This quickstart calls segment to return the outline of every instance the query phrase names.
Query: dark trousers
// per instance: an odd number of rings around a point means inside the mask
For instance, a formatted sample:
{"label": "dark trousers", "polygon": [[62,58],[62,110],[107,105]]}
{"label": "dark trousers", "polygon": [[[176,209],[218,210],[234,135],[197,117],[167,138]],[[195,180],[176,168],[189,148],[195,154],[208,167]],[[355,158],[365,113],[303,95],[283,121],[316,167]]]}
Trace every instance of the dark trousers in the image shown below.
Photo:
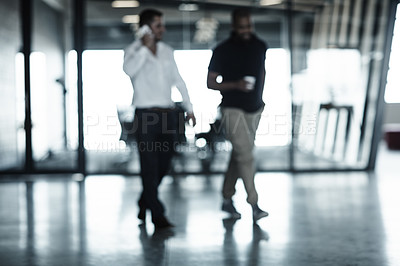
{"label": "dark trousers", "polygon": [[169,169],[174,152],[174,143],[176,136],[176,116],[173,111],[146,109],[137,109],[135,113],[135,119],[137,119],[137,142],[140,160],[142,184],[143,189],[138,204],[141,209],[151,209],[152,221],[164,217],[165,209],[158,196],[158,188],[163,178],[167,173]]}

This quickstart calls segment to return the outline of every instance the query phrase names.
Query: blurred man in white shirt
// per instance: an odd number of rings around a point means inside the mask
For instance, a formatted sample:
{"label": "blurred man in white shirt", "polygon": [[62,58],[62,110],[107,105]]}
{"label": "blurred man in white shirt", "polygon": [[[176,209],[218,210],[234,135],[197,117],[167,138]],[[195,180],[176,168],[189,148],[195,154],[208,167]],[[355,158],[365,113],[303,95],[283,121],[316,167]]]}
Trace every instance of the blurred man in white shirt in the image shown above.
{"label": "blurred man in white shirt", "polygon": [[161,41],[165,29],[162,19],[162,14],[159,10],[148,9],[141,12],[139,26],[144,32],[143,36],[126,48],[125,52],[123,69],[131,79],[134,91],[133,105],[136,107],[135,118],[138,126],[137,131],[137,137],[138,149],[140,157],[141,173],[143,189],[139,202],[139,219],[145,221],[147,209],[151,210],[152,220],[156,229],[168,228],[173,226],[165,216],[165,209],[158,197],[158,187],[162,179],[168,172],[173,154],[174,143],[177,131],[177,117],[174,111],[174,103],[171,98],[171,88],[176,85],[182,96],[187,120],[191,120],[194,126],[196,122],[186,85],[179,73],[173,54],[173,49]]}

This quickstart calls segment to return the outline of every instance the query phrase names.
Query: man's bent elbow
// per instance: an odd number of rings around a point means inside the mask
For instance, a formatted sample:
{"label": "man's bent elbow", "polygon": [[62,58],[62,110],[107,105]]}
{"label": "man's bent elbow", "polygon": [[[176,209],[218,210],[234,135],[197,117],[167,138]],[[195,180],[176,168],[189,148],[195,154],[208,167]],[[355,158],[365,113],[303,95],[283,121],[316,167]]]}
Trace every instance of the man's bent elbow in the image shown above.
{"label": "man's bent elbow", "polygon": [[218,90],[215,85],[216,84],[214,84],[207,82],[207,88],[213,90]]}

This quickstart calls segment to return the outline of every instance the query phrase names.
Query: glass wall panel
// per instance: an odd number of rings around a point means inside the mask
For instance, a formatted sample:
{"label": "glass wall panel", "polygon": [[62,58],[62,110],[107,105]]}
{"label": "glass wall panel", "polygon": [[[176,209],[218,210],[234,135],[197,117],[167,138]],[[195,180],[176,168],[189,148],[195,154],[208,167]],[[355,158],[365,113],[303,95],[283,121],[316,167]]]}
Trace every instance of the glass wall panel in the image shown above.
{"label": "glass wall panel", "polygon": [[66,67],[75,60],[70,51],[72,46],[72,23],[71,18],[72,0],[61,1],[33,0],[33,15],[31,67],[31,89],[32,123],[32,144],[34,165],[36,170],[53,170],[70,171],[77,168],[77,123],[76,114],[77,110],[76,103],[76,70]]}
{"label": "glass wall panel", "polygon": [[22,42],[21,37],[20,10],[19,1],[0,1],[0,62],[0,104],[1,108],[0,117],[0,171],[16,170],[20,170],[24,169],[25,155],[24,111],[24,85],[23,81],[24,75],[23,56],[19,53],[21,48]]}
{"label": "glass wall panel", "polygon": [[[163,11],[166,30],[162,40],[175,49],[175,57],[180,73],[187,85],[198,121],[195,128],[185,126],[185,141],[180,144],[174,160],[172,172],[177,173],[190,173],[221,172],[226,170],[231,149],[230,143],[221,135],[219,104],[222,98],[219,92],[207,89],[206,82],[209,61],[212,54],[212,49],[216,44],[229,37],[231,29],[231,11],[238,6],[231,3],[211,4],[186,4],[173,1],[167,1],[153,5],[140,1],[137,7],[119,8],[110,1],[87,0],[87,38],[83,72],[84,86],[84,108],[85,148],[87,152],[88,173],[109,172],[138,173],[140,169],[134,138],[131,133],[134,108],[130,103],[134,95],[130,81],[122,70],[123,56],[123,49],[135,40],[135,32],[138,27],[138,15],[144,8],[155,8]],[[291,116],[290,112],[291,98],[289,87],[290,79],[289,54],[285,46],[285,14],[282,10],[282,5],[273,8],[249,3],[257,35],[268,43],[269,47],[266,56],[267,75],[263,98],[266,103],[266,107],[262,117],[256,139],[257,164],[260,170],[281,170],[289,169],[289,149],[291,141]],[[174,101],[179,102],[181,97],[177,90],[173,89],[172,96]]]}
{"label": "glass wall panel", "polygon": [[[266,105],[256,137],[257,168],[262,171],[279,170],[310,170],[363,169],[368,166],[376,140],[377,119],[382,89],[388,24],[392,18],[389,13],[393,1],[367,0],[257,1],[192,1],[188,4],[180,1],[127,1],[117,4],[111,0],[85,0],[86,9],[85,50],[83,55],[84,117],[84,147],[87,153],[86,166],[89,173],[120,173],[135,174],[140,171],[135,145],[133,120],[134,106],[130,106],[134,94],[129,79],[122,70],[123,49],[133,41],[138,27],[138,15],[144,8],[156,8],[163,12],[167,31],[162,39],[174,49],[179,70],[187,84],[199,123],[194,129],[187,125],[174,162],[173,173],[218,173],[226,170],[231,147],[215,126],[220,118],[218,107],[221,97],[218,92],[206,88],[206,73],[213,46],[230,36],[231,26],[230,12],[236,7],[247,7],[251,11],[257,35],[269,44],[266,56],[266,80],[263,98]],[[72,6],[75,0],[32,0],[32,52],[30,58],[32,129],[24,129],[25,111],[24,57],[20,51],[22,45],[20,1],[0,1],[0,43],[0,107],[0,171],[24,171],[26,132],[32,133],[32,141],[34,170],[76,171],[78,167],[78,151],[77,54],[72,49]],[[181,99],[175,88],[171,97],[178,103]],[[212,145],[205,140],[211,136],[213,140]],[[129,3],[129,7],[116,6]]]}
{"label": "glass wall panel", "polygon": [[296,169],[363,169],[368,165],[377,111],[378,98],[381,87],[383,60],[385,52],[384,47],[386,39],[387,27],[390,18],[389,13],[390,1],[369,0],[365,1],[361,0],[325,1],[319,8],[311,9],[294,1],[292,21],[292,35],[293,103],[297,111],[295,115],[295,154],[294,161]]}
{"label": "glass wall panel", "polygon": [[[205,138],[213,134],[211,125],[219,120],[218,106],[221,96],[207,89],[205,84],[207,63],[213,47],[229,36],[231,29],[230,12],[239,6],[250,8],[257,34],[270,45],[266,55],[266,82],[263,96],[266,106],[256,138],[257,170],[289,170],[362,169],[366,167],[370,158],[380,86],[384,45],[389,17],[389,1],[335,0],[261,2],[243,1],[238,5],[233,1],[207,2],[195,1],[189,4],[173,1],[157,2],[157,6],[139,0],[134,7],[119,7],[112,1],[87,0],[86,34],[86,51],[84,55],[84,99],[85,147],[88,152],[88,172],[112,172],[135,173],[139,171],[137,156],[131,132],[134,107],[130,106],[133,92],[128,80],[122,71],[123,49],[135,39],[135,31],[138,27],[138,15],[144,8],[157,8],[163,12],[167,31],[164,36],[164,41],[175,49],[175,55],[179,69],[187,84],[199,121],[195,128],[186,127],[186,142],[182,145],[174,165],[174,171],[191,173],[210,172],[224,172],[229,157],[230,144],[222,138],[215,142],[216,150],[211,149]],[[176,102],[181,99],[175,91],[173,95]]]}

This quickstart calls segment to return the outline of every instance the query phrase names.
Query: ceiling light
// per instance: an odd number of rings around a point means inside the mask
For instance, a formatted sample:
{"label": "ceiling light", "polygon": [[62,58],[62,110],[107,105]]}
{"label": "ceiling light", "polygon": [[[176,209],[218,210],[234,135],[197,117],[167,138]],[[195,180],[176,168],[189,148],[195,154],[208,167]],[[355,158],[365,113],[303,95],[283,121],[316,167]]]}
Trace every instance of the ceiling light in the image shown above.
{"label": "ceiling light", "polygon": [[128,8],[139,7],[140,5],[139,1],[127,0],[115,0],[117,1],[113,1],[111,5],[112,5],[113,8]]}
{"label": "ceiling light", "polygon": [[139,23],[139,15],[126,15],[125,17],[124,15],[122,19],[123,23],[133,24],[136,23]]}
{"label": "ceiling light", "polygon": [[261,0],[260,3],[261,6],[266,6],[275,5],[282,4],[283,1],[281,0]]}
{"label": "ceiling light", "polygon": [[186,4],[182,3],[184,4],[180,4],[178,8],[181,11],[195,11],[199,10],[199,8],[197,4]]}

